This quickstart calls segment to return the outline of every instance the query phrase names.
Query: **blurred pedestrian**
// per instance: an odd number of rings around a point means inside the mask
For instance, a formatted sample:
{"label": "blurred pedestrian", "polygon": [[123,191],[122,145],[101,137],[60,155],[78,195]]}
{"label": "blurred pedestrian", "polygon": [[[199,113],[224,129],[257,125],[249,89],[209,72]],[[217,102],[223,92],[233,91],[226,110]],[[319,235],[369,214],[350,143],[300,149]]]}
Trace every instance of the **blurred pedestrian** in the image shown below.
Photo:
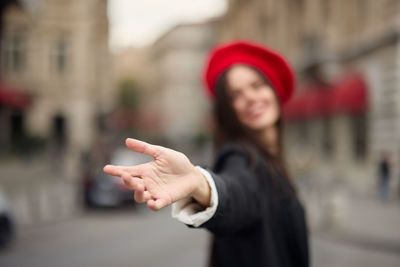
{"label": "blurred pedestrian", "polygon": [[216,47],[210,54],[204,77],[207,90],[213,101],[216,126],[215,139],[217,154],[213,169],[194,167],[185,155],[173,150],[132,139],[126,139],[126,145],[132,150],[154,156],[154,161],[137,166],[105,166],[104,170],[109,174],[122,177],[126,185],[135,191],[134,197],[137,202],[147,202],[148,207],[155,211],[172,204],[172,216],[192,227],[206,228],[213,233],[214,239],[210,266],[277,266],[281,267],[290,266],[309,267],[308,236],[304,210],[298,199],[295,187],[286,169],[282,146],[282,105],[290,99],[295,87],[293,70],[282,56],[268,48],[248,42],[240,41]]}
{"label": "blurred pedestrian", "polygon": [[382,202],[387,202],[389,193],[389,186],[391,171],[391,169],[389,157],[387,153],[382,153],[382,155],[378,165],[378,173],[379,171],[378,178],[378,193],[380,198]]}
{"label": "blurred pedestrian", "polygon": [[398,189],[397,187],[398,193],[398,197],[400,200],[400,177],[399,175],[398,185]]}

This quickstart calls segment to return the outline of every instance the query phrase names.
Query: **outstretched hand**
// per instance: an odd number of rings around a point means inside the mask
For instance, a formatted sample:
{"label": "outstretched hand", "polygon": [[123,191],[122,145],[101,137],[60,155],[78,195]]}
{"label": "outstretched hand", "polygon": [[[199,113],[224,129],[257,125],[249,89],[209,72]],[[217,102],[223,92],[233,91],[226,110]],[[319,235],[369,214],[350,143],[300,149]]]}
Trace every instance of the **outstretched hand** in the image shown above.
{"label": "outstretched hand", "polygon": [[137,202],[142,203],[146,202],[149,208],[156,211],[186,197],[192,197],[203,206],[209,206],[210,196],[210,189],[205,178],[198,169],[194,167],[187,157],[182,153],[164,147],[153,145],[138,140],[127,138],[126,143],[127,147],[134,151],[152,156],[154,160],[147,163],[135,166],[124,166],[106,165],[103,170],[108,174],[121,177],[127,187],[135,192],[134,197]]}

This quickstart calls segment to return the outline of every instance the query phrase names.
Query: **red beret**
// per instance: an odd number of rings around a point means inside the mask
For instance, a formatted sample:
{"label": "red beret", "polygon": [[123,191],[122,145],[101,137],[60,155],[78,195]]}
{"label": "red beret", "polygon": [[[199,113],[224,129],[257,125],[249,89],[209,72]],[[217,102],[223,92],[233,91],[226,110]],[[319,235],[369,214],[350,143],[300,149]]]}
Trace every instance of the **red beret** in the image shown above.
{"label": "red beret", "polygon": [[264,73],[276,91],[282,103],[287,102],[293,94],[295,83],[294,73],[291,66],[289,64],[280,54],[266,47],[247,41],[238,41],[218,46],[213,49],[209,55],[208,63],[205,69],[204,78],[209,95],[213,98],[215,97],[215,89],[218,78],[230,67],[238,63],[249,65],[255,67]]}

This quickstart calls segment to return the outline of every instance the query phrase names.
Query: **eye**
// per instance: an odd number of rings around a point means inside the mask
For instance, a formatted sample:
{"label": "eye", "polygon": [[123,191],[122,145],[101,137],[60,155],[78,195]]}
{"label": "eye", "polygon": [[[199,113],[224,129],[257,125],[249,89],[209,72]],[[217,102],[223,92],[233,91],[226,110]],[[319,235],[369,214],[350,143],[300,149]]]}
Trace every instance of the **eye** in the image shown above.
{"label": "eye", "polygon": [[240,96],[240,92],[236,91],[231,91],[233,92],[230,92],[229,96],[232,101],[238,99]]}
{"label": "eye", "polygon": [[258,82],[254,82],[252,85],[252,86],[254,89],[258,89],[262,88],[265,84],[263,81],[256,81]]}

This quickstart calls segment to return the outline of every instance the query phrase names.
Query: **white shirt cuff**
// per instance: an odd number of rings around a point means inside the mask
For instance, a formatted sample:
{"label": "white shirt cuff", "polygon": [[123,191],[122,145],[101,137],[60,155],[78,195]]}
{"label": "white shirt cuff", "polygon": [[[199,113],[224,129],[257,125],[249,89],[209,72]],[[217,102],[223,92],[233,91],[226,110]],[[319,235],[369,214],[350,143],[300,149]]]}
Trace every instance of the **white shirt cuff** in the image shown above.
{"label": "white shirt cuff", "polygon": [[202,173],[205,177],[211,189],[211,193],[210,206],[205,209],[199,204],[190,197],[180,200],[172,204],[172,217],[176,219],[185,224],[197,227],[209,220],[214,214],[217,208],[218,204],[218,195],[216,187],[214,181],[212,177],[208,171],[198,166],[196,166]]}

